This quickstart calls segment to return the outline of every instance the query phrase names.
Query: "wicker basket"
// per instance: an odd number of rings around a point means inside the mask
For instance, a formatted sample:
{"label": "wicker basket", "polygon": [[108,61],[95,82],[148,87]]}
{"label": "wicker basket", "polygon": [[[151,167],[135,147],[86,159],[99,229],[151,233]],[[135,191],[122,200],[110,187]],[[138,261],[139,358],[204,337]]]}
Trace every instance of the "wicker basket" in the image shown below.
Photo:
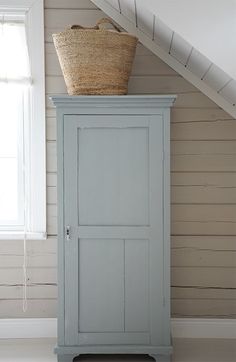
{"label": "wicker basket", "polygon": [[[57,34],[53,34],[53,39],[69,95],[78,95],[82,94],[86,95],[97,94],[105,95],[114,94],[127,94],[128,82],[138,39],[134,36],[120,31],[110,19],[104,18],[99,20],[94,28],[84,28],[78,25],[74,25],[62,32]],[[109,30],[104,27],[108,23],[112,24],[115,30]]]}

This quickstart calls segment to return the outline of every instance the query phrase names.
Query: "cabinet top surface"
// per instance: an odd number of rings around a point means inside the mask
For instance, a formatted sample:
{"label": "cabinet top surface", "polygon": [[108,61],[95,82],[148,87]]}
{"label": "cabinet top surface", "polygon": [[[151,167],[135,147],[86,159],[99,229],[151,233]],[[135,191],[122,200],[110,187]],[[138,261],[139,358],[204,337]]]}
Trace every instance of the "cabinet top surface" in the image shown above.
{"label": "cabinet top surface", "polygon": [[60,95],[54,95],[50,97],[50,98],[56,107],[76,106],[91,107],[136,107],[140,108],[147,107],[171,107],[176,99],[176,95],[109,95],[105,96],[97,95],[88,95],[90,96],[82,95],[78,96]]}

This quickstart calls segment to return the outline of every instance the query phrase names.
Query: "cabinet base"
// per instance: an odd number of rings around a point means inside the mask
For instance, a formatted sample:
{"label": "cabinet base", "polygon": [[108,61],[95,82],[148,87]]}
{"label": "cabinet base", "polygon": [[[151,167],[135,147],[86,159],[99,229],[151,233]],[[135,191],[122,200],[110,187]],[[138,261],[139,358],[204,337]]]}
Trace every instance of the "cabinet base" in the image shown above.
{"label": "cabinet base", "polygon": [[[61,354],[62,355],[57,355],[57,361],[60,362],[73,362],[73,359],[76,357],[78,357],[78,354],[69,354],[65,355]],[[171,362],[171,357],[172,356],[168,355],[150,354],[150,356],[154,358],[155,362]]]}
{"label": "cabinet base", "polygon": [[154,354],[150,354],[150,356],[154,358],[155,362],[171,362],[171,355],[164,355]]}
{"label": "cabinet base", "polygon": [[155,362],[170,362],[171,360],[172,346],[136,346],[132,345],[122,346],[117,346],[111,345],[113,346],[102,345],[104,346],[59,346],[55,347],[55,353],[57,354],[57,358],[58,362],[73,362],[74,358],[82,354],[142,354],[146,354],[154,358]]}
{"label": "cabinet base", "polygon": [[77,354],[73,355],[75,354],[69,354],[65,355],[61,354],[62,355],[57,355],[57,361],[60,362],[73,362],[73,359],[78,356]]}

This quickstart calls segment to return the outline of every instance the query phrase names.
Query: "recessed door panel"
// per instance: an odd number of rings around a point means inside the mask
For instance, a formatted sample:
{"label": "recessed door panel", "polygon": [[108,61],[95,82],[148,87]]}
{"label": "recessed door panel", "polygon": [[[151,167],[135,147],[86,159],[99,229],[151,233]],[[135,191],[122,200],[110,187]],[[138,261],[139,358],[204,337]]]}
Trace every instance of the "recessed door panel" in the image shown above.
{"label": "recessed door panel", "polygon": [[78,185],[79,191],[78,195],[79,199],[79,225],[148,225],[149,221],[148,201],[149,187],[148,176],[149,172],[148,155],[148,128],[143,127],[111,128],[101,128],[80,128],[78,139]]}
{"label": "recessed door panel", "polygon": [[124,241],[115,239],[79,239],[79,304],[79,332],[124,332]]}
{"label": "recessed door panel", "polygon": [[125,332],[145,332],[149,331],[149,240],[143,240],[125,240]]}

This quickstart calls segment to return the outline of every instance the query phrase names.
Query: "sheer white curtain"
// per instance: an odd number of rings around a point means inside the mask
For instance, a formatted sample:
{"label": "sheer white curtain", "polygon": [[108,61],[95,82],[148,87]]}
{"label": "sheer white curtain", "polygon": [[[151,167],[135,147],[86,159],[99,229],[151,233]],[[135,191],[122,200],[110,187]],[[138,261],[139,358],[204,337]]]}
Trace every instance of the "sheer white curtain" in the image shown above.
{"label": "sheer white curtain", "polygon": [[26,311],[27,307],[27,261],[26,242],[29,214],[28,199],[26,190],[27,186],[26,167],[26,150],[25,133],[28,112],[30,88],[31,81],[30,66],[26,35],[26,29],[24,21],[24,14],[0,14],[0,229],[8,231],[11,230],[21,230],[24,234],[24,239],[23,248],[24,252],[23,265],[23,310]]}
{"label": "sheer white curtain", "polygon": [[26,32],[23,15],[15,15],[15,20],[13,15],[2,14],[0,17],[0,82],[9,83],[31,84],[30,65],[27,45]]}

